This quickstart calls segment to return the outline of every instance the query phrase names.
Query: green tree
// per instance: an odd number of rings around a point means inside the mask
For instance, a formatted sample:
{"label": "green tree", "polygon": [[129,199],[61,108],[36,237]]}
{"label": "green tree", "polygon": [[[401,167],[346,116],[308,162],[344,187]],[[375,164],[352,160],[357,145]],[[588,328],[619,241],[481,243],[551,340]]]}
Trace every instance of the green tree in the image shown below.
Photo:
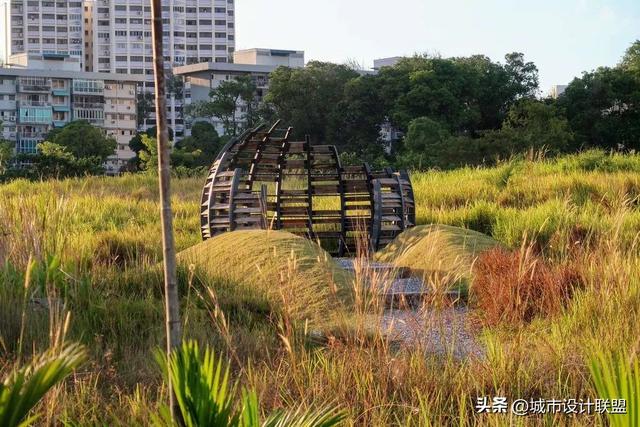
{"label": "green tree", "polygon": [[156,138],[145,134],[141,134],[141,140],[145,148],[139,152],[140,164],[140,169],[144,171],[151,172],[157,172],[158,157],[157,146]]}
{"label": "green tree", "polygon": [[505,141],[510,141],[513,152],[522,152],[532,149],[540,150],[544,148],[553,155],[568,151],[573,147],[574,137],[566,118],[560,114],[554,104],[528,99],[523,99],[515,104],[510,110],[500,132]]}
{"label": "green tree", "polygon": [[374,76],[366,75],[348,81],[344,86],[342,98],[336,105],[329,115],[327,126],[327,139],[337,146],[340,152],[352,153],[358,157],[360,162],[365,161],[373,161],[383,155],[383,148],[381,144],[377,143],[380,135],[380,126],[386,118],[384,103],[380,96],[380,92],[378,88],[378,82]]}
{"label": "green tree", "polygon": [[640,76],[620,67],[614,68],[604,67],[589,73],[583,73],[582,77],[573,80],[558,100],[558,104],[564,111],[576,138],[576,143],[581,146],[614,149],[624,148],[640,150]]}
{"label": "green tree", "polygon": [[177,142],[172,153],[172,163],[177,166],[183,166],[189,168],[193,168],[207,166],[212,163],[213,160],[222,147],[223,142],[212,124],[203,121],[199,121],[193,124],[191,131],[191,136],[185,138]]}
{"label": "green tree", "polygon": [[3,128],[3,124],[0,120],[0,178],[4,175],[7,170],[12,159],[14,154],[14,144],[11,142],[6,140],[1,137]]}
{"label": "green tree", "polygon": [[332,123],[338,113],[337,106],[343,99],[345,88],[348,82],[358,77],[357,73],[346,66],[322,62],[312,61],[304,68],[293,69],[286,67],[280,67],[271,73],[269,90],[264,100],[272,106],[278,118],[282,119],[285,124],[292,126],[296,137],[301,139],[306,134],[310,135],[313,142],[337,143],[333,138],[337,132],[328,130],[328,126],[338,127]]}
{"label": "green tree", "polygon": [[109,155],[113,155],[117,145],[114,138],[106,136],[101,129],[93,126],[86,121],[80,120],[69,123],[60,129],[56,129],[48,134],[46,138],[47,141],[65,148],[70,153],[78,159],[87,158],[98,158],[103,163]]}
{"label": "green tree", "polygon": [[257,108],[256,95],[256,86],[250,76],[238,76],[231,80],[224,81],[216,88],[212,89],[210,93],[211,101],[201,101],[190,105],[187,110],[187,114],[196,118],[206,118],[215,117],[221,120],[225,129],[225,133],[233,136],[237,135],[240,130],[240,118],[238,115],[238,110],[245,106],[246,110],[243,119],[249,128],[254,125],[256,118],[255,112]]}
{"label": "green tree", "polygon": [[523,53],[514,52],[505,55],[506,64],[504,68],[509,77],[511,96],[517,99],[525,97],[532,98],[536,96],[538,92],[539,86],[538,70],[533,62],[525,62]]}
{"label": "green tree", "polygon": [[620,64],[620,67],[627,71],[631,72],[640,77],[640,40],[635,40],[631,45],[626,51],[624,55]]}
{"label": "green tree", "polygon": [[137,122],[139,127],[145,123],[145,119],[149,116],[150,113],[155,111],[154,98],[153,94],[149,92],[144,91],[137,94],[136,99],[137,118]]}
{"label": "green tree", "polygon": [[519,98],[532,96],[537,89],[537,70],[532,63],[524,61],[522,54],[514,53],[506,56],[506,64],[496,63],[481,55],[459,58],[449,58],[418,56],[404,59],[394,67],[385,67],[379,72],[381,98],[387,100],[389,116],[393,124],[407,132],[410,121],[420,117],[428,117],[441,123],[453,134],[477,136],[482,130],[499,128],[510,106]]}
{"label": "green tree", "polygon": [[489,130],[481,132],[479,136],[474,138],[467,135],[452,135],[442,123],[426,117],[414,119],[410,124],[399,160],[400,165],[422,169],[427,167],[452,168],[467,165],[493,165],[497,160],[524,153],[530,150],[545,150],[553,154],[564,152],[572,147],[573,136],[566,118],[560,115],[554,105],[530,99],[520,99],[509,111],[502,127],[498,130]]}

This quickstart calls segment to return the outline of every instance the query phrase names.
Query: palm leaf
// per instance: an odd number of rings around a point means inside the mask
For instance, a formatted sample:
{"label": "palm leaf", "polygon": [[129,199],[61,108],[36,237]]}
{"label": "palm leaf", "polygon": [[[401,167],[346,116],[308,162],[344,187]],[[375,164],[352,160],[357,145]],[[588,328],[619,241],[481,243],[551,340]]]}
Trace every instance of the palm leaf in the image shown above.
{"label": "palm leaf", "polygon": [[15,371],[7,377],[0,387],[0,425],[9,427],[30,425],[38,418],[38,414],[29,415],[48,390],[61,381],[86,360],[86,353],[83,347],[77,344],[70,344],[58,352],[48,352],[36,358],[28,365]]}
{"label": "palm leaf", "polygon": [[[234,409],[234,401],[235,387],[229,384],[229,367],[224,367],[221,359],[217,360],[212,350],[207,347],[203,355],[196,341],[183,342],[181,347],[173,352],[168,361],[162,356],[158,357],[166,377],[171,380],[173,388],[185,426],[190,427],[206,426],[211,427],[225,427],[238,424],[239,416]],[[155,419],[157,423],[164,424],[163,420],[167,420],[166,415],[159,419]]]}
{"label": "palm leaf", "polygon": [[263,424],[263,427],[330,427],[338,425],[345,419],[346,414],[338,411],[334,407],[326,406],[313,410],[305,410],[301,404],[296,410],[290,411],[277,411],[271,414]]}
{"label": "palm leaf", "polygon": [[640,365],[636,356],[630,357],[624,352],[612,354],[599,351],[593,356],[590,362],[589,368],[599,399],[626,399],[626,414],[608,414],[609,423],[613,427],[631,426],[635,427],[640,425]]}

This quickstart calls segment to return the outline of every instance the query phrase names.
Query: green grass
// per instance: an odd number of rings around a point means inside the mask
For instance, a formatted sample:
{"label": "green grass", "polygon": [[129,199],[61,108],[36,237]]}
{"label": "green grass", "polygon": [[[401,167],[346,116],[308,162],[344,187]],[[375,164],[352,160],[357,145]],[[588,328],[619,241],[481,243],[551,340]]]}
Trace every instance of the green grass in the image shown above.
{"label": "green grass", "polygon": [[465,284],[470,280],[473,274],[473,265],[481,252],[497,245],[496,241],[488,236],[472,230],[444,225],[426,225],[414,227],[401,234],[391,243],[376,254],[376,260],[411,269],[415,274],[425,276],[430,283],[440,283],[444,286],[449,286],[454,283]]}
{"label": "green grass", "polygon": [[[640,156],[591,152],[544,161],[517,160],[486,169],[465,168],[412,174],[419,224],[440,226],[419,228],[404,236],[424,235],[415,249],[390,248],[379,257],[427,270],[434,260],[449,268],[459,259],[465,275],[477,249],[496,242],[516,252],[525,244],[550,265],[570,265],[578,269],[584,283],[560,313],[516,325],[502,324],[475,330],[486,353],[484,357],[460,360],[451,356],[427,355],[421,349],[399,348],[376,336],[338,335],[317,339],[314,322],[361,298],[347,276],[339,278],[330,258],[313,243],[282,233],[228,234],[199,245],[199,198],[203,178],[178,179],[173,182],[176,243],[198,266],[190,271],[186,257],[179,271],[179,287],[185,335],[213,348],[220,357],[230,360],[232,373],[242,387],[255,389],[262,417],[280,408],[292,411],[338,404],[347,412],[347,425],[606,425],[606,416],[574,417],[551,415],[515,419],[508,416],[476,414],[473,405],[477,396],[503,395],[512,398],[596,398],[600,392],[590,373],[594,344],[637,358],[637,331],[640,324],[640,203]],[[97,177],[35,183],[18,181],[0,186],[0,378],[14,368],[22,326],[21,315],[24,311],[24,359],[49,347],[49,312],[35,302],[47,296],[60,299],[72,314],[68,338],[86,344],[89,361],[80,374],[58,391],[55,402],[44,402],[48,414],[71,424],[146,425],[167,397],[160,373],[151,360],[154,348],[164,345],[162,281],[158,266],[162,254],[156,178],[134,175],[115,178]],[[30,255],[37,262],[25,300],[24,277]]]}

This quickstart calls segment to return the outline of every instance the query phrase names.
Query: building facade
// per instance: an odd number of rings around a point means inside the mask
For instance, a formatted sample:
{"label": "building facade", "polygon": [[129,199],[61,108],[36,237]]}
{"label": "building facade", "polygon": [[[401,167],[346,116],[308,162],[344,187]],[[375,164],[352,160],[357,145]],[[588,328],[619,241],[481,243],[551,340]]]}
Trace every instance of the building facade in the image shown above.
{"label": "building facade", "polygon": [[[143,77],[145,91],[153,92],[154,86],[151,27],[151,9],[149,0],[95,0],[92,6],[91,19],[86,20],[92,27],[87,32],[92,38],[86,42],[92,46],[92,71],[134,75]],[[166,67],[170,71],[173,67],[205,62],[222,63],[231,62],[230,58],[235,50],[235,15],[234,0],[173,0],[169,2],[163,2],[162,10],[164,29],[163,37]],[[169,93],[167,101],[169,124],[179,139],[184,133],[184,124],[182,116],[183,94],[178,90]],[[155,125],[154,117],[144,119],[144,128]]]}
{"label": "building facade", "polygon": [[84,39],[83,2],[79,0],[0,0],[0,12],[4,15],[0,21],[4,24],[0,29],[3,33],[3,62],[7,62],[9,56],[21,53],[34,54],[59,55],[77,58],[84,66]]}
{"label": "building facade", "polygon": [[561,95],[562,95],[568,86],[569,85],[553,85],[550,89],[548,95],[552,98],[556,99]]}
{"label": "building facade", "polygon": [[[280,66],[288,66],[294,68],[304,67],[304,52],[266,49],[251,49],[244,51],[239,51],[234,54],[234,63],[223,63],[209,62],[187,65],[174,68],[173,73],[183,79],[184,85],[184,106],[197,102],[210,100],[209,94],[211,90],[219,87],[222,82],[231,80],[240,76],[250,76],[256,86],[256,101],[260,101],[266,94],[268,90],[270,73]],[[217,118],[213,117],[206,119],[215,126],[217,132],[221,135],[225,134],[224,124]],[[246,103],[240,103],[236,114],[241,124],[245,119],[247,111]],[[186,123],[185,134],[189,136],[191,123]],[[203,118],[197,118],[194,120],[203,120]]]}
{"label": "building facade", "polygon": [[74,120],[85,120],[97,127],[103,128],[106,134],[113,137],[118,144],[113,156],[109,157],[106,163],[107,173],[116,174],[135,154],[129,147],[129,142],[136,132],[136,87],[143,80],[134,76],[62,70],[0,67],[0,119],[3,123],[2,136],[15,143],[16,151],[20,153],[35,153],[37,144],[42,141],[51,129],[64,126]]}

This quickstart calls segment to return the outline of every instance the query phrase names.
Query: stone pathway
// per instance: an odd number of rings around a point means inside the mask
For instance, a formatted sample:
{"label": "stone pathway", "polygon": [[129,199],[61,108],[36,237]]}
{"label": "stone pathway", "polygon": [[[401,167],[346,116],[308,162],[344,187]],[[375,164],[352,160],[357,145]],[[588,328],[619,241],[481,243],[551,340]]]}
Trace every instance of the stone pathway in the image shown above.
{"label": "stone pathway", "polygon": [[[392,274],[393,265],[372,262],[368,267],[373,268],[381,272],[386,271],[392,283],[380,284],[380,292],[384,294],[387,307],[381,317],[372,318],[372,322],[377,322],[390,341],[401,346],[419,346],[429,353],[451,355],[456,358],[464,358],[472,356],[482,356],[483,350],[476,337],[475,329],[468,309],[464,304],[456,303],[458,294],[453,292],[446,295],[450,302],[441,308],[435,307],[427,302],[433,295],[431,288],[423,282],[422,278],[411,276],[411,271],[405,270]],[[354,272],[353,259],[341,258],[337,260],[341,267]]]}

